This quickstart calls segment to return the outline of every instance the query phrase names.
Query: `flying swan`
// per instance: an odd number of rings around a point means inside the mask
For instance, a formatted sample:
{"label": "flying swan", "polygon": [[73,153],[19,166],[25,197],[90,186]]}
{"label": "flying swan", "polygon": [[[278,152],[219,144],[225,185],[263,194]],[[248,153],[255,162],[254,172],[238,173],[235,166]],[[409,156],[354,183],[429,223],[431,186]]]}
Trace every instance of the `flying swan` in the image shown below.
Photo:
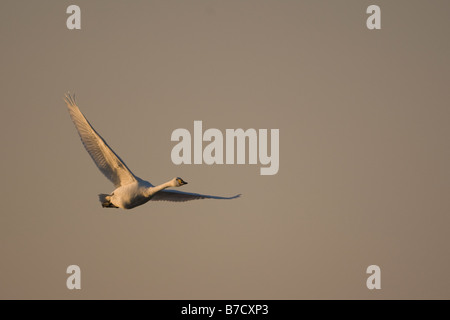
{"label": "flying swan", "polygon": [[115,152],[110,148],[106,142],[95,130],[81,112],[76,104],[75,95],[66,94],[64,99],[67,105],[71,118],[75,125],[84,146],[101,172],[115,185],[116,189],[110,194],[99,194],[99,199],[103,207],[110,208],[115,208],[130,209],[143,204],[150,200],[157,201],[174,201],[179,202],[200,199],[234,199],[241,195],[230,197],[222,197],[183,192],[172,190],[164,190],[170,187],[179,187],[188,183],[178,177],[160,185],[154,186],[149,182],[135,176]]}

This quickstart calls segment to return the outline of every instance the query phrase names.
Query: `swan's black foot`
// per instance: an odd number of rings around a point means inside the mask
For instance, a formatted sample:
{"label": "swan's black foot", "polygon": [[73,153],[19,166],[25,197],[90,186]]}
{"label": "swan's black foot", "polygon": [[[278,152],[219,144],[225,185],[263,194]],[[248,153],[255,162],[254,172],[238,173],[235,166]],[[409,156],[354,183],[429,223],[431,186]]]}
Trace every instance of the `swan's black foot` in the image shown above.
{"label": "swan's black foot", "polygon": [[103,202],[102,205],[103,208],[119,208],[110,202]]}

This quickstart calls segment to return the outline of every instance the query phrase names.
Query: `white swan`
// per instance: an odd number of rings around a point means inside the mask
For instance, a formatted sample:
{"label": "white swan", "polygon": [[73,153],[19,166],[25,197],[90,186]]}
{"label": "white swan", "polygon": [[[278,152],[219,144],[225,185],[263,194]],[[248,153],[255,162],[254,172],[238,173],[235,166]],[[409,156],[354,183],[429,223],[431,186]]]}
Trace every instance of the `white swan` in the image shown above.
{"label": "white swan", "polygon": [[99,199],[103,207],[130,209],[143,204],[151,200],[182,201],[186,201],[198,199],[234,199],[241,195],[230,197],[222,197],[190,193],[171,190],[163,190],[169,187],[179,187],[188,183],[178,177],[160,185],[154,186],[150,183],[135,176],[115,152],[110,148],[106,142],[95,130],[81,112],[75,102],[75,95],[66,94],[64,99],[67,104],[68,110],[83,143],[86,149],[102,173],[115,185],[116,189],[110,194],[99,194]]}

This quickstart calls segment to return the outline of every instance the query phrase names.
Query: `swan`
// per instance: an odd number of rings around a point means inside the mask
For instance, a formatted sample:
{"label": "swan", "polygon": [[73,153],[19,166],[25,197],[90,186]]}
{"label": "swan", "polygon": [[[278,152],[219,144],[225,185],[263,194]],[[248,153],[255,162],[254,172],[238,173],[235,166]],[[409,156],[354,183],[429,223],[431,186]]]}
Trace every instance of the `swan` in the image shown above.
{"label": "swan", "polygon": [[67,105],[70,116],[77,130],[83,144],[85,148],[101,172],[113,183],[116,188],[112,193],[98,195],[103,208],[115,208],[130,209],[142,205],[150,200],[157,201],[174,201],[179,202],[200,199],[233,199],[239,197],[240,194],[230,197],[223,197],[184,192],[173,190],[165,190],[166,188],[175,187],[180,187],[188,183],[178,176],[165,183],[155,186],[150,183],[134,175],[131,171],[121,159],[109,146],[106,142],[96,131],[81,112],[75,101],[75,95],[71,96],[68,92],[63,99]]}

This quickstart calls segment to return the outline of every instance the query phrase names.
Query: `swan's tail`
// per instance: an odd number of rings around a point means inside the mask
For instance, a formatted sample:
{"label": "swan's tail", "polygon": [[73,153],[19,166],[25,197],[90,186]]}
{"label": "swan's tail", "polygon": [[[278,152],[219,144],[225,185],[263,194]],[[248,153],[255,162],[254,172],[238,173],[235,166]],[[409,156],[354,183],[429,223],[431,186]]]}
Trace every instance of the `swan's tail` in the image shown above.
{"label": "swan's tail", "polygon": [[102,204],[102,207],[105,208],[118,208],[118,207],[111,203],[110,200],[110,195],[106,194],[99,194],[99,200]]}

